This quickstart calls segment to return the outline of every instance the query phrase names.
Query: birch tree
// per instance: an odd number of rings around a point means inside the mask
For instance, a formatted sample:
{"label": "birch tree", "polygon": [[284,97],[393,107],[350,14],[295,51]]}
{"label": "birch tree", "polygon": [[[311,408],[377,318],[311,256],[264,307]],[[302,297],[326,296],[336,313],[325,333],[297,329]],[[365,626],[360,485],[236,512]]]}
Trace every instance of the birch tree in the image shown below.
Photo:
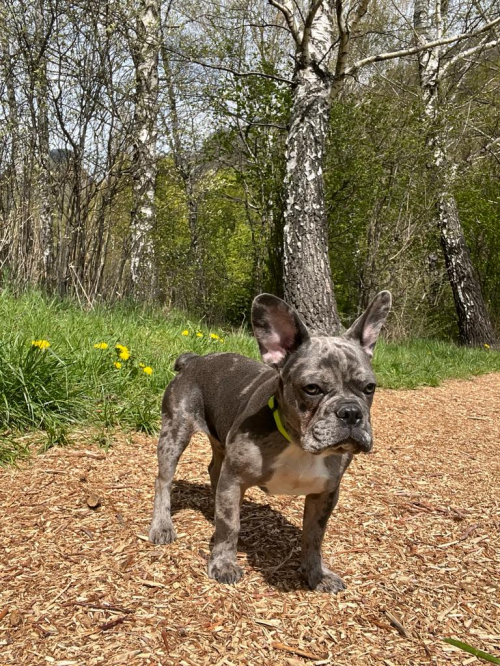
{"label": "birch tree", "polygon": [[[458,207],[453,189],[458,166],[449,155],[448,145],[451,121],[447,118],[447,98],[453,97],[453,93],[445,92],[443,85],[452,68],[461,64],[469,69],[472,57],[477,57],[500,42],[489,30],[499,24],[499,18],[489,22],[478,16],[475,23],[484,23],[481,27],[475,29],[469,40],[463,42],[451,53],[442,43],[419,53],[419,80],[425,114],[429,122],[429,130],[426,140],[431,156],[429,171],[436,190],[436,222],[439,230],[442,249],[455,304],[460,338],[463,344],[472,345],[493,344],[496,337],[482,293],[480,283],[473,265],[460,220]],[[416,0],[414,8],[414,25],[417,42],[421,47],[445,38],[449,21],[447,15],[449,5],[438,0]],[[472,41],[473,36],[475,41],[472,45],[466,42]]]}
{"label": "birch tree", "polygon": [[36,107],[35,121],[38,143],[38,185],[39,207],[39,240],[41,263],[42,282],[48,284],[52,278],[53,250],[53,200],[51,190],[50,157],[50,147],[48,106],[47,49],[55,19],[53,7],[46,4],[45,0],[37,0],[35,4],[35,28],[34,49],[32,67],[35,91],[34,99]]}
{"label": "birch tree", "polygon": [[131,215],[130,273],[134,296],[138,298],[150,298],[155,291],[155,268],[152,232],[155,224],[155,184],[157,172],[157,123],[158,101],[158,61],[160,41],[159,0],[139,0],[137,7],[136,34],[132,52],[134,61],[136,82],[135,89],[134,132],[132,164],[133,182],[133,204]]}
{"label": "birch tree", "polygon": [[290,4],[283,4],[270,0],[271,4],[282,12],[295,44],[295,70],[293,76],[293,91],[291,117],[286,144],[286,192],[284,239],[284,298],[299,311],[308,325],[333,334],[339,330],[340,322],[338,317],[330,268],[328,247],[327,218],[324,203],[323,165],[333,81],[329,67],[334,44],[333,21],[333,3],[320,0],[312,1],[301,28]]}
{"label": "birch tree", "polygon": [[[416,45],[377,53],[352,61],[352,38],[359,35],[359,23],[368,12],[370,0],[310,0],[302,11],[297,4],[289,0],[268,0],[280,12],[293,39],[295,50],[293,86],[292,116],[287,138],[287,168],[284,243],[284,270],[285,296],[299,311],[310,326],[330,332],[340,329],[329,262],[329,251],[326,232],[326,213],[324,195],[323,167],[329,114],[332,97],[340,92],[346,79],[355,76],[363,68],[369,65],[424,52],[434,53],[439,46],[454,43],[473,36],[478,31],[446,35],[438,33],[430,40],[419,41]],[[498,19],[490,24],[497,25]]]}

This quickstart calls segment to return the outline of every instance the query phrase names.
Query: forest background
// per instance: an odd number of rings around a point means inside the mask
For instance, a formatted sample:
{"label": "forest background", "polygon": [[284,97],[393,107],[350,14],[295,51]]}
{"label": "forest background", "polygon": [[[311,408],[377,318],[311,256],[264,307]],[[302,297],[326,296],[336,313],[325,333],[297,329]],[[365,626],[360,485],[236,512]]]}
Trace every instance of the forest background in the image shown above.
{"label": "forest background", "polygon": [[[341,2],[188,1],[42,0],[3,0],[0,10],[0,270],[3,285],[37,285],[51,293],[76,296],[82,303],[118,299],[153,300],[211,321],[237,325],[246,319],[252,298],[262,290],[287,295],[283,278],[292,171],[303,173],[302,164],[291,164],[290,129],[296,119],[301,76],[308,68],[329,84],[324,154],[318,169],[325,223],[318,249],[328,253],[340,320],[351,321],[379,289],[391,289],[396,305],[388,332],[392,339],[436,336],[463,340],[457,301],[443,238],[443,201],[452,203],[493,328],[500,325],[500,95],[499,6],[492,1]],[[313,32],[326,20],[329,43]],[[327,50],[318,58],[318,43]]]}

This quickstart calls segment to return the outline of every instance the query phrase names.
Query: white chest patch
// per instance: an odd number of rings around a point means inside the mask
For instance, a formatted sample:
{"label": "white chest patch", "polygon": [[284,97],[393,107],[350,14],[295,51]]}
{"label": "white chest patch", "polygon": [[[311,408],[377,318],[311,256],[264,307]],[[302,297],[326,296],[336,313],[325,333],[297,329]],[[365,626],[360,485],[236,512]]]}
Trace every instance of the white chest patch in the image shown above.
{"label": "white chest patch", "polygon": [[278,457],[274,465],[271,478],[264,484],[269,495],[304,495],[323,492],[331,475],[325,464],[323,457],[306,452],[293,445],[289,445]]}

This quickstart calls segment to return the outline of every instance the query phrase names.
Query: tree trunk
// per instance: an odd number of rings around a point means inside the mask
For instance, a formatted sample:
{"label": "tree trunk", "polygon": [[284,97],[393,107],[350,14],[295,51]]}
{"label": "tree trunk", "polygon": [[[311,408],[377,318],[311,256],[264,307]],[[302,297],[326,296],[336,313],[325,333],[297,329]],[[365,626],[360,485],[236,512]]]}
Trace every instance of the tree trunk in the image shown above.
{"label": "tree trunk", "polygon": [[158,91],[159,10],[159,0],[140,0],[137,19],[137,37],[134,48],[134,58],[136,81],[134,123],[133,169],[133,206],[131,216],[131,241],[130,264],[131,279],[134,296],[141,299],[150,299],[155,291],[156,282],[153,239],[152,234],[155,224],[155,184],[157,172],[156,155]]}
{"label": "tree trunk", "polygon": [[53,264],[53,204],[51,195],[50,152],[48,108],[48,89],[46,48],[48,34],[45,25],[44,16],[45,0],[37,0],[36,7],[36,31],[37,37],[35,45],[37,50],[37,68],[34,73],[35,79],[37,110],[38,155],[37,165],[38,169],[37,178],[38,182],[39,216],[40,277],[42,284],[49,285],[53,278],[52,270]]}
{"label": "tree trunk", "polygon": [[323,163],[328,130],[332,88],[332,76],[328,70],[328,57],[333,44],[332,17],[327,15],[328,3],[324,2],[311,24],[309,39],[303,37],[298,47],[296,70],[294,76],[291,119],[286,144],[285,216],[284,237],[284,299],[295,307],[310,327],[331,335],[338,333],[340,328],[329,261],[328,230],[324,191]]}
{"label": "tree trunk", "polygon": [[16,97],[16,84],[13,72],[14,68],[14,60],[11,53],[12,48],[7,35],[3,33],[0,37],[0,67],[5,87],[8,113],[8,120],[6,124],[6,128],[10,142],[10,163],[5,171],[0,177],[2,184],[2,211],[6,219],[10,222],[10,226],[14,226],[15,218],[19,208],[20,184],[22,177],[22,167],[20,149],[20,138],[19,133],[21,125]]}
{"label": "tree trunk", "polygon": [[461,225],[456,201],[454,195],[444,191],[440,194],[437,206],[440,237],[449,279],[452,288],[457,314],[460,339],[463,344],[479,346],[486,344],[496,344],[496,338],[481,290],[480,284],[472,262]]}
{"label": "tree trunk", "polygon": [[[419,63],[420,85],[425,112],[430,128],[426,141],[432,157],[429,169],[433,184],[436,189],[436,221],[440,234],[440,239],[456,309],[460,340],[463,344],[470,345],[495,344],[496,337],[481,290],[480,283],[472,262],[459,216],[458,207],[452,189],[456,167],[451,162],[447,153],[446,140],[446,111],[440,88],[441,46],[419,53]],[[420,43],[430,42],[442,37],[442,8],[440,0],[415,0],[414,21],[415,32]]]}
{"label": "tree trunk", "polygon": [[286,145],[286,197],[284,239],[284,299],[297,309],[309,327],[333,335],[339,331],[340,325],[337,313],[329,260],[327,219],[324,196],[323,161],[327,134],[330,105],[330,87],[328,77],[323,77],[310,66],[296,73],[296,86],[294,90],[291,122]]}

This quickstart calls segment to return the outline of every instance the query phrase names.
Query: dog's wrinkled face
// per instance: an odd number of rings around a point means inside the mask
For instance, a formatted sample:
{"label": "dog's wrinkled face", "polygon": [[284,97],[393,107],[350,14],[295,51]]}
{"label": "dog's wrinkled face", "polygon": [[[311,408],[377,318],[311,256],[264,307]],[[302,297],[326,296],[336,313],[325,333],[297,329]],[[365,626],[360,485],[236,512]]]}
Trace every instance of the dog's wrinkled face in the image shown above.
{"label": "dog's wrinkled face", "polygon": [[288,423],[299,436],[301,448],[312,453],[370,452],[372,445],[372,438],[370,420],[370,410],[375,389],[375,377],[368,357],[359,345],[341,338],[314,337],[301,346],[296,353],[288,358],[281,371],[282,383],[278,399],[282,413]]}
{"label": "dog's wrinkled face", "polygon": [[252,324],[264,361],[279,370],[281,380],[277,395],[280,411],[296,443],[306,451],[317,454],[370,452],[372,445],[370,410],[376,383],[370,360],[380,331],[390,310],[391,300],[390,292],[378,293],[365,311],[342,337],[312,336],[296,312],[282,300],[268,294],[263,294],[255,299],[252,311]]}

